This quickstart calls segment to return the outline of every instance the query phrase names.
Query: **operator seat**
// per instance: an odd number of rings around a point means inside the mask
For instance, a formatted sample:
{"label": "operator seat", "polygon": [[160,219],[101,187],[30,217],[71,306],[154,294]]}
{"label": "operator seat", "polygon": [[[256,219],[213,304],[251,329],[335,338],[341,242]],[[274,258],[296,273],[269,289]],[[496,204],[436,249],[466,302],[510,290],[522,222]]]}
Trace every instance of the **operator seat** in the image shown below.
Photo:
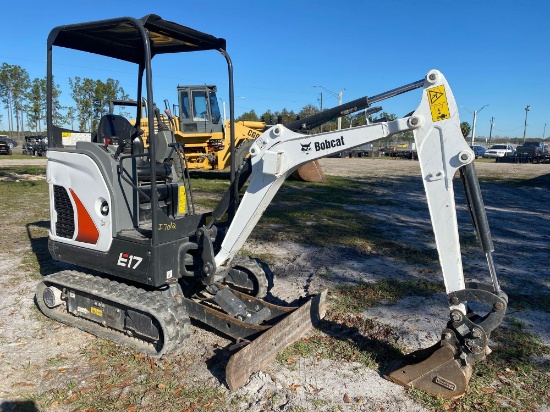
{"label": "operator seat", "polygon": [[136,134],[136,128],[130,124],[128,120],[121,115],[107,114],[101,118],[98,126],[96,140],[97,143],[104,143],[106,138],[110,138],[112,143],[116,144],[120,141],[126,140],[131,141]]}

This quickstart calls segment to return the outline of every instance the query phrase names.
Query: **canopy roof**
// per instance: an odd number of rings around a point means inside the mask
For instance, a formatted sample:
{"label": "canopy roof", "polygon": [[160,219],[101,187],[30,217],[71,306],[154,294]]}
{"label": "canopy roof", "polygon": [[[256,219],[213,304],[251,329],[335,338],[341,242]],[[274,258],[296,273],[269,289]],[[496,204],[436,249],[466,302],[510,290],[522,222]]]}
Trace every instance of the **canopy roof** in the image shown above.
{"label": "canopy roof", "polygon": [[208,34],[163,19],[157,15],[151,14],[139,19],[127,17],[69,25],[59,26],[52,30],[48,38],[48,50],[53,46],[63,47],[97,54],[139,64],[145,61],[145,49],[144,45],[147,38],[150,44],[151,58],[158,54],[186,52],[206,50],[226,50],[226,41],[222,38],[217,38]]}

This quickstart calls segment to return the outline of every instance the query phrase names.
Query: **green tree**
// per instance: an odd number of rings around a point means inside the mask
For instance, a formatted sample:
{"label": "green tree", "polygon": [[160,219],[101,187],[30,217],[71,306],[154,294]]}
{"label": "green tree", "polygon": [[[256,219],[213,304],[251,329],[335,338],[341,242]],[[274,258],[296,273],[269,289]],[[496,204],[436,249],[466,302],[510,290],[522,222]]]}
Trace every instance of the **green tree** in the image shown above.
{"label": "green tree", "polygon": [[250,112],[245,112],[235,120],[238,121],[258,121],[260,120],[254,110],[253,108]]}
{"label": "green tree", "polygon": [[28,100],[27,111],[28,115],[27,120],[27,124],[30,129],[36,129],[37,131],[41,131],[40,123],[40,119],[44,118],[46,107],[46,79],[35,78],[31,83],[31,85],[27,95],[27,102]]}
{"label": "green tree", "polygon": [[[111,100],[128,100],[129,96],[125,93],[118,80],[108,78],[105,83],[100,80],[96,80],[94,91],[93,110],[93,119],[92,130],[96,129],[100,118],[109,111],[109,104]],[[119,109],[123,109],[122,105]]]}
{"label": "green tree", "polygon": [[79,122],[79,131],[91,131],[93,114],[92,109],[93,92],[95,81],[88,78],[81,79],[81,78],[77,76],[73,79],[69,78],[69,85],[71,89],[71,96],[75,102],[75,109],[77,114],[76,116]]}
{"label": "green tree", "polygon": [[72,91],[71,94],[76,104],[76,117],[79,122],[79,130],[84,131],[91,131],[95,130],[102,115],[108,112],[109,102],[116,99],[121,100],[127,100],[128,96],[120,85],[118,80],[108,79],[104,82],[100,80],[94,80],[87,78],[82,79],[76,76],[73,81],[70,77],[69,82]]}
{"label": "green tree", "polygon": [[[319,107],[318,109],[316,105],[308,104],[302,108],[298,114],[298,115],[300,119],[304,119],[310,116],[320,113]],[[309,133],[313,134],[315,133],[319,133],[323,131],[322,127],[317,127],[310,130]]]}
{"label": "green tree", "polygon": [[[35,78],[31,83],[27,95],[27,101],[26,110],[28,114],[27,123],[32,130],[34,128],[41,132],[41,126],[46,119],[47,101],[47,82],[45,78]],[[53,81],[52,93],[53,115],[53,124],[59,126],[65,124],[65,118],[62,112],[64,108],[60,103],[59,98],[61,93],[60,86]]]}
{"label": "green tree", "polygon": [[316,114],[320,112],[320,110],[315,106],[311,104],[307,104],[309,105],[304,106],[300,112],[299,113],[300,118],[305,118]]}
{"label": "green tree", "polygon": [[74,122],[77,118],[76,115],[76,111],[74,107],[69,107],[67,110],[66,116],[65,119],[66,120],[65,123],[69,126],[71,130],[74,130]]}
{"label": "green tree", "polygon": [[284,108],[280,111],[281,112],[277,111],[273,114],[274,119],[284,125],[285,124],[295,121],[298,117],[298,115],[293,111],[289,111],[285,108]]}
{"label": "green tree", "polygon": [[471,130],[471,127],[469,123],[464,121],[460,123],[461,132],[462,132],[464,138],[466,138],[469,134]]}
{"label": "green tree", "polygon": [[[8,111],[8,127],[10,131],[16,130],[18,132],[24,128],[23,115],[26,100],[26,96],[30,87],[30,81],[29,76],[26,70],[20,66],[16,65],[10,65],[4,62],[0,68],[0,98]],[[14,115],[15,117],[15,124],[14,121]]]}
{"label": "green tree", "polygon": [[264,122],[268,125],[273,125],[276,121],[276,119],[270,109],[266,111],[260,116],[260,120]]}

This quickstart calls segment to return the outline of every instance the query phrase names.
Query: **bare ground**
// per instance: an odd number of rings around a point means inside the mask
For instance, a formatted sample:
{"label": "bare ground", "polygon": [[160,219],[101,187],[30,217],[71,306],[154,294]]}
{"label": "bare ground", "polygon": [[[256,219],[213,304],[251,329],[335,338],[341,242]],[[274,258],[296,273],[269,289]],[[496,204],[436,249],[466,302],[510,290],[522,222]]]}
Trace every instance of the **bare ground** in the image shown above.
{"label": "bare ground", "polygon": [[[224,385],[220,365],[211,366],[217,350],[230,342],[220,336],[193,326],[192,336],[181,355],[193,359],[186,365],[195,382],[210,382],[231,397],[236,410],[248,411],[275,410],[419,411],[424,409],[408,396],[404,389],[384,380],[379,373],[358,363],[335,363],[326,359],[302,358],[289,366],[274,362],[261,372],[254,374],[246,385],[231,395]],[[0,256],[0,410],[13,410],[25,396],[52,391],[71,382],[85,383],[90,376],[89,359],[82,350],[97,340],[93,336],[45,319],[36,310],[33,302],[36,279],[18,268],[25,254],[33,252],[30,246]],[[519,187],[488,182],[481,184],[495,245],[494,257],[503,289],[527,295],[534,292],[548,293],[550,274],[548,269],[550,232],[549,165],[523,165],[488,163],[476,163],[479,175],[503,179],[527,178],[545,180],[545,184]],[[372,281],[393,277],[400,279],[419,278],[442,280],[438,271],[419,272],[416,266],[388,255],[358,256],[348,249],[335,245],[329,248],[309,247],[286,241],[283,233],[278,233],[270,240],[258,240],[245,244],[246,249],[259,254],[268,252],[274,256],[272,298],[289,302],[307,294],[360,280]],[[386,231],[393,233],[400,242],[416,245],[420,242],[432,248],[427,210],[419,208],[423,195],[417,162],[402,160],[322,159],[321,164],[326,174],[360,178],[365,175],[383,177],[376,195],[388,199],[387,204],[368,204],[354,210],[359,213],[379,218]],[[383,305],[368,310],[362,315],[391,326],[398,337],[398,343],[407,351],[429,346],[437,340],[449,317],[444,294],[435,294],[428,298],[408,297],[393,305]],[[515,309],[512,301],[509,311],[550,346],[550,319],[546,312],[538,311],[536,302],[527,308]],[[471,246],[464,251],[465,272],[469,278],[488,281],[484,256]],[[470,219],[458,192],[459,223],[464,226]],[[64,404],[54,404],[50,410],[72,410]]]}

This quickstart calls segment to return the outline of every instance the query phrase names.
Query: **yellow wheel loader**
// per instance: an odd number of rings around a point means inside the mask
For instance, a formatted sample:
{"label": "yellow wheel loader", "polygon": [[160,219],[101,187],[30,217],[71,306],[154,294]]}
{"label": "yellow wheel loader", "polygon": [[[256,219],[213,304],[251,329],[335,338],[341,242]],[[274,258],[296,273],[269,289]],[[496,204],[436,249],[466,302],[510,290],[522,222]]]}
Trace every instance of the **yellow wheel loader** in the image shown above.
{"label": "yellow wheel loader", "polygon": [[[405,131],[413,131],[448,299],[449,321],[436,346],[411,355],[387,373],[393,382],[450,397],[460,396],[466,390],[474,362],[486,358],[490,333],[501,323],[507,306],[506,294],[499,287],[492,258],[493,246],[474,167],[474,154],[462,137],[456,102],[444,75],[433,69],[423,79],[372,97],[366,97],[285,126],[275,124],[255,138],[243,163],[236,165],[232,64],[224,40],[166,20],[154,14],[138,19],[128,17],[55,27],[50,33],[47,44],[48,135],[49,141],[47,172],[50,201],[49,249],[54,259],[74,264],[79,268],[46,275],[37,286],[36,301],[41,311],[51,318],[156,357],[179,350],[190,337],[190,317],[236,340],[233,354],[226,367],[226,382],[232,390],[244,385],[251,373],[262,368],[283,348],[300,338],[325,314],[324,292],[297,308],[279,306],[264,300],[270,285],[265,272],[255,259],[237,254],[284,181],[302,165],[317,159]],[[169,123],[154,106],[152,66],[155,56],[165,53],[217,50],[227,60],[229,77],[230,187],[213,211],[196,213],[189,173],[190,158]],[[77,142],[76,147],[62,148],[53,140],[53,58],[58,46],[131,62],[137,66],[137,101],[146,100],[148,122],[146,135],[141,130],[141,108],[137,106],[134,126],[121,115],[107,114],[100,119],[95,142]],[[302,133],[338,113],[342,113],[421,88],[421,102],[415,112],[405,118],[326,133],[312,134]],[[466,283],[462,269],[452,178],[457,170],[461,173],[472,217],[487,258],[492,283]],[[471,309],[470,302],[483,302],[491,310],[481,317]],[[176,173],[175,161],[184,172],[181,179]],[[202,120],[194,120],[200,133]]]}
{"label": "yellow wheel loader", "polygon": [[[194,86],[177,86],[178,104],[174,106],[174,117],[171,113],[166,99],[165,114],[161,114],[161,118],[165,119],[169,118],[169,123],[174,134],[176,142],[183,143],[188,169],[210,170],[215,169],[223,170],[230,166],[231,146],[231,127],[234,131],[236,164],[241,164],[253,142],[267,127],[266,122],[256,121],[240,121],[232,123],[225,119],[225,108],[223,118],[218,104],[217,89],[215,85],[198,85]],[[317,161],[314,161],[300,167],[294,174],[294,177],[304,181],[315,182],[324,182],[324,175]],[[144,131],[143,138],[148,139],[148,118],[143,118],[140,122],[140,127]]]}
{"label": "yellow wheel loader", "polygon": [[[215,169],[224,169],[230,167],[231,145],[231,122],[223,118],[218,104],[217,89],[214,85],[199,85],[195,86],[177,86],[178,105],[174,105],[174,117],[169,110],[167,100],[165,100],[166,105],[165,114],[161,114],[162,121],[168,120],[176,141],[183,144],[188,168],[208,170]],[[266,128],[266,123],[257,121],[240,121],[233,123],[234,135],[237,159],[235,163],[240,164],[252,143]],[[148,117],[140,120],[140,127],[144,131],[143,138],[148,139]]]}

